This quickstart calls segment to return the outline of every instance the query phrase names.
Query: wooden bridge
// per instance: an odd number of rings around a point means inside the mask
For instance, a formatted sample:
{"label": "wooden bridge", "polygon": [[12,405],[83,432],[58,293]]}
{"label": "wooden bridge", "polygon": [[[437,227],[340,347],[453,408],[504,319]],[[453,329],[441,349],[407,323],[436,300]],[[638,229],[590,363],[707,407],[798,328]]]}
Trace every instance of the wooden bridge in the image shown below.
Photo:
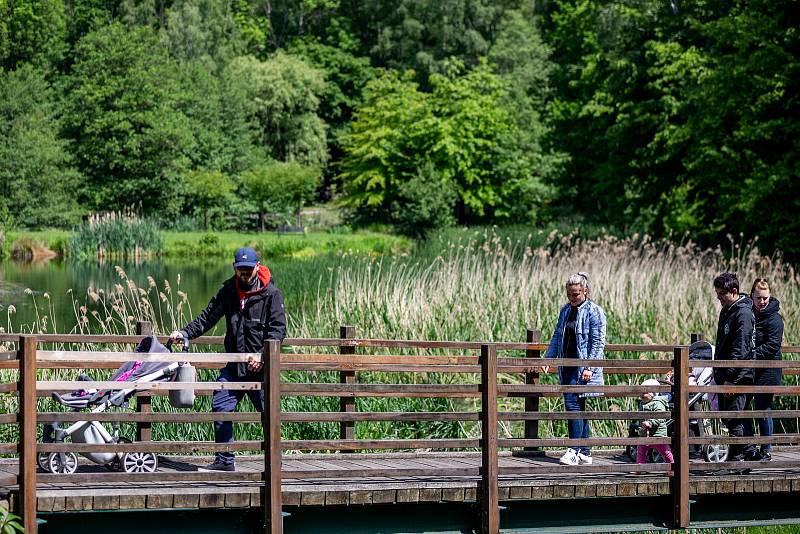
{"label": "wooden bridge", "polygon": [[[523,521],[507,512],[546,502],[554,506],[561,500],[624,497],[604,504],[633,503],[653,509],[652,525],[683,528],[699,524],[689,500],[745,493],[772,499],[796,499],[800,489],[800,436],[796,433],[733,439],[719,432],[717,420],[735,415],[687,403],[696,392],[766,392],[797,397],[799,386],[690,386],[690,369],[696,366],[746,366],[736,362],[699,362],[689,359],[687,346],[655,345],[606,345],[606,360],[592,363],[632,384],[675,370],[675,384],[647,388],[638,385],[576,386],[582,391],[600,391],[607,397],[639,397],[645,390],[673,393],[674,411],[657,414],[618,409],[580,412],[538,411],[541,397],[557,397],[577,387],[540,383],[541,366],[560,363],[539,358],[546,347],[531,330],[525,343],[491,343],[357,339],[353,327],[342,327],[339,339],[290,339],[266,344],[261,355],[202,352],[159,354],[85,350],[89,343],[115,344],[114,349],[139,342],[142,336],[2,335],[0,340],[19,348],[0,354],[0,369],[18,370],[18,381],[0,385],[0,393],[13,397],[19,413],[0,414],[0,422],[17,441],[0,444],[0,494],[5,490],[29,533],[37,531],[37,512],[52,519],[62,513],[91,510],[236,509],[257,513],[264,532],[295,531],[306,510],[317,516],[346,506],[355,522],[356,512],[387,504],[413,506],[455,504],[468,511],[467,528],[492,533],[524,523],[533,529],[542,516]],[[40,411],[40,397],[82,389],[119,389],[119,382],[57,380],[66,372],[47,369],[96,369],[115,369],[128,360],[187,361],[201,368],[218,368],[230,361],[244,361],[250,356],[260,356],[265,363],[262,382],[128,382],[137,389],[137,411],[89,414],[84,411]],[[192,389],[203,396],[223,387],[265,391],[265,413],[152,412],[150,399],[176,389]],[[656,416],[674,419],[671,438],[608,436],[579,440],[539,436],[539,422],[578,418],[626,422]],[[264,440],[220,444],[204,441],[152,441],[152,424],[186,425],[218,420],[263,423]],[[113,443],[42,443],[37,434],[38,423],[87,421],[136,423],[136,440]],[[74,473],[50,473],[38,467],[36,461],[102,453],[159,455],[156,472],[115,472],[82,459]],[[398,426],[422,421],[461,424],[460,435],[452,438],[358,439],[355,424],[381,422]],[[772,462],[709,462],[697,457],[697,447],[744,442],[776,444]],[[356,411],[356,398],[399,399],[452,399],[458,411]],[[624,447],[662,442],[672,446],[676,464],[635,464],[624,453]],[[336,423],[340,439],[281,439],[281,424]],[[339,411],[282,411],[280,406],[292,397],[339,397]],[[594,464],[571,467],[558,465],[559,450],[569,445],[594,446]],[[207,473],[196,470],[216,451],[238,451],[237,471]],[[746,362],[747,367],[782,367],[786,376],[800,374],[800,361],[787,359],[774,362]],[[797,422],[800,410],[748,411],[749,417],[769,416]],[[199,346],[221,345],[222,338],[206,337],[195,340]],[[738,517],[756,516],[754,500]],[[579,525],[581,518],[564,517],[559,525]],[[618,517],[637,514],[638,509],[621,509]],[[800,347],[783,347],[784,355],[800,352]],[[763,522],[800,518],[765,517]],[[516,438],[509,425],[521,425]],[[394,383],[377,382],[390,375]]]}

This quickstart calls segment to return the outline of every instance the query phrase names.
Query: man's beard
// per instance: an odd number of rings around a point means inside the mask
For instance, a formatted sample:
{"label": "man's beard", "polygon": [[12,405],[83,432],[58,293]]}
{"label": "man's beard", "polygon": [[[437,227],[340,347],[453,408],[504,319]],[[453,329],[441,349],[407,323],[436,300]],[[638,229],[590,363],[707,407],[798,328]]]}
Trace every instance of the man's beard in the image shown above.
{"label": "man's beard", "polygon": [[244,290],[248,290],[253,289],[257,281],[258,277],[257,275],[252,277],[249,281],[243,277],[238,277],[239,287]]}

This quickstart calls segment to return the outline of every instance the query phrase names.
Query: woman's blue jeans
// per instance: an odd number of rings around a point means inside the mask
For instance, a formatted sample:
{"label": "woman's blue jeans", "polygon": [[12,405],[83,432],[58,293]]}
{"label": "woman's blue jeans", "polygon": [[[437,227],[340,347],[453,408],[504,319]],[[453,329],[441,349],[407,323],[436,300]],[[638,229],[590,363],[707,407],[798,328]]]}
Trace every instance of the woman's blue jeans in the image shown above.
{"label": "woman's blue jeans", "polygon": [[[568,422],[568,431],[570,439],[586,439],[590,437],[590,431],[589,420],[581,419],[570,419]],[[586,397],[580,397],[578,393],[564,393],[564,402],[566,411],[585,411],[586,405]],[[579,380],[578,368],[575,368],[574,372],[569,372],[561,377],[561,385],[574,385],[585,384]],[[590,455],[592,450],[587,446],[575,446],[571,448],[585,455]]]}

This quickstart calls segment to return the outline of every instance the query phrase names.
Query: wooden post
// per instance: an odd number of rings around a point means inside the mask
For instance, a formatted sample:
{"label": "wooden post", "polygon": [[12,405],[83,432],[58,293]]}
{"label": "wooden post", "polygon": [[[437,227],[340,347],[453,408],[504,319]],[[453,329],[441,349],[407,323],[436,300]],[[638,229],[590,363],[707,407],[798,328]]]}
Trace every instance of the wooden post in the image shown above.
{"label": "wooden post", "polygon": [[676,529],[684,529],[689,527],[690,521],[689,498],[689,448],[688,443],[689,427],[688,388],[689,366],[688,347],[676,347],[674,351],[673,368],[675,373],[675,377],[672,391],[674,404],[674,416],[672,447],[674,457],[673,474],[671,481],[671,490],[673,501],[672,527]]}
{"label": "wooden post", "polygon": [[[141,392],[136,395],[136,413],[148,413],[152,412],[151,396],[149,392]],[[152,423],[148,421],[136,422],[136,441],[152,441]],[[145,321],[137,321],[136,326],[136,336],[148,336],[153,334],[152,323]]]}
{"label": "wooden post", "polygon": [[[340,423],[340,439],[347,440],[351,440],[355,439],[355,423],[351,421],[348,422],[344,421]],[[354,412],[356,409],[354,397],[340,397],[340,412]],[[340,371],[339,381],[343,384],[356,384],[356,371]],[[355,326],[340,326],[340,339],[351,339],[355,337]],[[355,354],[355,347],[351,346],[340,346],[340,354]],[[353,451],[341,451],[344,452],[355,452]]]}
{"label": "wooden post", "polygon": [[498,479],[498,446],[497,427],[498,421],[497,398],[497,363],[496,346],[482,343],[481,348],[481,426],[482,436],[481,445],[482,451],[480,501],[481,521],[481,534],[495,534],[499,532],[499,502]]}
{"label": "wooden post", "polygon": [[37,451],[36,453],[37,425],[36,365],[37,340],[36,336],[20,335],[19,364],[19,429],[20,433],[19,456],[19,473],[18,477],[19,491],[19,509],[25,533],[35,534],[37,530],[36,512],[37,508],[36,485]]}
{"label": "wooden post", "polygon": [[282,524],[281,475],[281,430],[280,357],[281,345],[279,340],[268,340],[262,349],[263,374],[264,409],[262,413],[262,420],[264,435],[264,470],[263,474],[264,490],[262,498],[264,509],[264,533],[279,534],[283,533]]}
{"label": "wooden post", "polygon": [[[524,423],[524,439],[538,439],[539,435],[539,420],[526,420]],[[525,412],[539,412],[540,395],[530,397],[525,397],[524,404],[524,408]],[[532,330],[528,329],[526,336],[527,343],[540,343],[541,332],[537,330]],[[525,372],[525,384],[539,384],[539,372]],[[541,358],[541,350],[526,350],[525,355],[526,359],[535,358]],[[538,451],[539,447],[527,447],[523,450],[530,451]]]}

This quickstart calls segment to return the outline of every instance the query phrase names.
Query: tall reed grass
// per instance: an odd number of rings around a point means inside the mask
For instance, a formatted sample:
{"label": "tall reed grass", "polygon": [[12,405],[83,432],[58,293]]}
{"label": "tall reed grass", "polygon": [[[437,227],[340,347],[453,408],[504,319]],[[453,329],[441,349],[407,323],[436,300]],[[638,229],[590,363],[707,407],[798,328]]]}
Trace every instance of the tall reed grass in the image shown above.
{"label": "tall reed grass", "polygon": [[132,258],[136,259],[157,253],[163,249],[163,239],[154,220],[140,217],[132,208],[124,211],[90,215],[87,220],[76,229],[67,246],[67,254],[74,258],[91,260],[98,259]]}
{"label": "tall reed grass", "polygon": [[[292,334],[300,337],[324,335],[342,324],[357,325],[357,336],[386,338],[508,341],[524,339],[526,328],[540,329],[545,342],[552,336],[558,310],[565,302],[564,283],[569,275],[580,270],[588,273],[592,284],[591,297],[607,311],[609,343],[687,344],[691,333],[700,332],[713,340],[719,309],[712,287],[713,278],[721,271],[736,271],[746,291],[754,277],[765,276],[771,280],[775,294],[782,302],[787,344],[798,344],[798,332],[792,325],[800,324],[800,276],[778,257],[763,257],[753,244],[745,245],[731,241],[729,249],[699,250],[691,241],[678,244],[654,243],[647,237],[584,239],[574,234],[551,234],[540,247],[529,246],[536,236],[513,240],[489,231],[474,234],[471,240],[447,246],[435,258],[381,259],[358,262],[342,261],[331,273],[327,290],[319,292],[315,310],[302,316],[291,325]],[[597,410],[635,409],[636,399],[601,399],[592,401]],[[626,421],[592,423],[598,434],[619,435],[626,431]],[[565,435],[566,425],[558,421],[550,427],[543,425],[543,434]],[[624,384],[645,378],[611,374],[606,383]],[[522,425],[508,424],[502,430],[509,436],[521,436]],[[559,408],[560,399],[545,399],[544,410]],[[504,408],[522,409],[522,401],[508,399]],[[797,408],[797,399],[778,399],[778,403],[789,402]],[[519,382],[520,376],[502,377],[509,382]],[[612,357],[639,357],[632,354],[616,354]],[[556,382],[552,375],[543,381]],[[652,353],[641,357],[660,357]]]}
{"label": "tall reed grass", "polygon": [[[779,257],[764,257],[753,244],[730,243],[728,249],[699,250],[693,243],[654,243],[647,237],[585,239],[574,233],[503,238],[490,228],[440,248],[435,255],[430,247],[417,255],[375,258],[349,254],[314,260],[317,275],[305,278],[305,295],[293,297],[304,305],[288,312],[290,337],[332,337],[341,325],[355,325],[357,337],[473,341],[524,341],[526,328],[540,329],[546,342],[552,334],[558,310],[565,302],[564,281],[577,270],[588,272],[592,284],[591,297],[604,308],[608,319],[608,343],[686,344],[691,332],[701,332],[713,340],[719,308],[711,285],[715,274],[728,270],[737,272],[746,291],[754,277],[767,276],[782,304],[787,344],[800,343],[796,326],[800,323],[800,276]],[[146,288],[137,287],[122,269],[117,270],[120,280],[113,288],[88,288],[84,297],[72,296],[79,333],[133,334],[137,319],[150,321],[158,333],[167,333],[193,318],[188,296],[179,289],[180,280],[159,287],[151,277]],[[397,425],[370,422],[355,425],[358,438],[478,436],[478,428],[471,424],[422,422]],[[477,401],[455,401],[448,399],[357,399],[358,410],[444,411],[477,409]],[[360,373],[362,381],[435,383],[479,380],[475,375],[374,373]],[[333,423],[284,425],[286,438],[320,439],[337,437],[339,427]],[[189,428],[155,424],[155,439],[213,439],[211,425],[196,425]],[[284,410],[338,410],[338,398],[299,397],[284,399]],[[595,409],[612,410],[634,409],[636,400],[602,398],[591,401]],[[593,422],[593,432],[598,435],[622,435],[627,432],[627,422]],[[284,379],[295,381],[337,381],[337,373],[288,373]],[[45,306],[35,325],[26,325],[25,331],[58,331]],[[261,439],[261,425],[235,425],[236,439]],[[564,422],[540,425],[542,436],[566,435]],[[610,374],[607,384],[631,384],[646,377]],[[521,437],[523,425],[506,423],[501,430],[505,436]],[[668,357],[662,354],[615,354],[608,357],[647,358]],[[522,400],[506,399],[501,409],[522,410]],[[544,399],[542,410],[560,409],[561,399]],[[798,408],[797,398],[778,398],[779,407]],[[195,410],[210,411],[208,397],[198,399]],[[172,411],[164,399],[155,399],[155,410]],[[500,377],[506,383],[522,382],[522,376],[510,375]],[[215,372],[203,372],[200,379],[214,380]],[[797,376],[785,378],[785,383],[797,383]],[[542,382],[556,382],[552,374]],[[4,382],[9,374],[0,372]]]}

